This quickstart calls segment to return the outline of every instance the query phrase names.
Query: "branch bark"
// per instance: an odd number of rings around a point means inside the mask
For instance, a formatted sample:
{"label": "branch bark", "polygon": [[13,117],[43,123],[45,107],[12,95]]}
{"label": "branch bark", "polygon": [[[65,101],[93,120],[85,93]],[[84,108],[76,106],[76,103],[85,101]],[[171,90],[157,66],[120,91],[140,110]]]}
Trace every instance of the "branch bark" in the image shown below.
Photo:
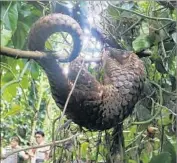
{"label": "branch bark", "polygon": [[[23,59],[27,58],[25,59],[40,59],[48,56],[52,57],[51,56],[55,58],[60,60],[60,57],[58,56],[56,56],[56,52],[49,51],[49,52],[32,51],[28,51],[22,50],[6,47],[0,46],[0,55],[11,57],[17,59],[23,58]],[[101,62],[101,57],[97,57],[97,58],[84,59],[85,62]]]}
{"label": "branch bark", "polygon": [[47,55],[47,54],[42,52],[36,51],[27,51],[16,49],[11,48],[7,47],[5,47],[1,46],[0,49],[0,55],[3,55],[11,57],[18,59],[21,58],[34,59],[38,59],[44,57],[48,56]]}

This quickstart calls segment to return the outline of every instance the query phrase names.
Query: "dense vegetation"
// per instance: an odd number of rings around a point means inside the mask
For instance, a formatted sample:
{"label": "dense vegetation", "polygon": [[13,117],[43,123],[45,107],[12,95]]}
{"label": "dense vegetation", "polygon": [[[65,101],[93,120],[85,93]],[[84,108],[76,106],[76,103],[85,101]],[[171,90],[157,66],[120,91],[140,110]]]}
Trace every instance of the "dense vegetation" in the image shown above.
{"label": "dense vegetation", "polygon": [[[108,38],[114,42],[115,47],[121,48],[134,51],[144,62],[146,68],[147,78],[144,91],[146,96],[136,104],[133,114],[124,121],[124,132],[126,161],[130,163],[156,163],[160,162],[167,163],[174,163],[176,159],[176,148],[177,144],[176,137],[176,118],[177,114],[176,107],[177,98],[176,87],[176,79],[177,59],[176,55],[177,49],[177,36],[176,27],[177,11],[174,3],[158,2],[151,0],[149,1],[131,2],[119,2],[117,1],[110,3],[108,8],[103,8],[108,2],[80,2],[81,9],[91,11],[93,15],[100,10],[100,22],[95,23],[105,34]],[[6,146],[10,137],[14,135],[18,135],[25,146],[29,142],[33,141],[34,131],[39,129],[43,130],[46,134],[48,142],[54,140],[61,140],[78,133],[77,137],[62,145],[59,144],[55,149],[55,153],[50,161],[55,160],[65,160],[65,162],[78,159],[87,160],[92,160],[96,162],[104,162],[109,152],[107,151],[109,144],[106,137],[113,131],[97,132],[92,132],[82,129],[75,124],[62,117],[62,113],[52,99],[47,78],[40,66],[32,60],[24,59],[17,59],[1,56],[1,130],[2,146]],[[17,49],[27,50],[27,37],[30,29],[33,23],[42,16],[52,12],[51,7],[51,2],[19,2],[1,2],[1,46],[5,46]],[[51,38],[45,45],[50,50],[56,45]],[[93,74],[97,74],[98,66],[95,68],[89,63],[89,69]],[[59,128],[67,122],[70,124],[62,128]],[[90,4],[88,10],[85,3]],[[53,36],[56,38],[62,36]]]}

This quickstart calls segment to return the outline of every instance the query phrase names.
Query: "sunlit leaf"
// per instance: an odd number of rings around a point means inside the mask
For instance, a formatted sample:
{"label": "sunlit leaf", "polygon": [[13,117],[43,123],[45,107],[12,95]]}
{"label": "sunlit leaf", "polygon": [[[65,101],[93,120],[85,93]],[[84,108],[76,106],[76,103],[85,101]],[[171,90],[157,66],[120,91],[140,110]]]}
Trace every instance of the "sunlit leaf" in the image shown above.
{"label": "sunlit leaf", "polygon": [[89,145],[89,143],[87,142],[85,142],[81,144],[81,148],[82,158],[86,158],[87,150],[87,149]]}
{"label": "sunlit leaf", "polygon": [[45,43],[45,47],[49,50],[53,50],[52,47],[51,42],[47,40]]}
{"label": "sunlit leaf", "polygon": [[139,36],[133,41],[132,46],[133,44],[133,49],[137,52],[138,52],[145,49],[149,48],[152,42],[152,40],[153,38],[148,35],[141,35]]}
{"label": "sunlit leaf", "polygon": [[2,46],[6,46],[10,40],[12,35],[12,32],[9,30],[7,30],[3,28],[1,31],[1,43],[0,41],[1,45]]}
{"label": "sunlit leaf", "polygon": [[148,1],[139,1],[139,4],[138,4],[140,8],[147,10],[149,8],[149,4]]}
{"label": "sunlit leaf", "polygon": [[172,37],[175,43],[177,44],[177,32],[176,32],[172,34]]}
{"label": "sunlit leaf", "polygon": [[132,163],[138,163],[134,160],[130,160],[127,162]]}
{"label": "sunlit leaf", "polygon": [[8,82],[9,85],[5,87],[5,86],[4,84],[2,88],[6,87],[5,88],[4,90],[3,88],[3,91],[2,94],[3,92],[2,97],[3,99],[10,102],[12,99],[13,98],[16,96],[17,88],[17,84],[16,83],[14,84],[15,83],[11,84]]}
{"label": "sunlit leaf", "polygon": [[9,116],[13,116],[17,114],[22,111],[22,107],[21,109],[20,105],[14,104],[12,104],[11,108],[8,112],[3,114],[2,117],[3,118],[7,118]]}
{"label": "sunlit leaf", "polygon": [[30,84],[30,82],[27,74],[25,74],[22,79],[21,82],[20,82],[23,88],[23,89],[28,88],[28,87]]}
{"label": "sunlit leaf", "polygon": [[142,24],[140,30],[140,35],[149,35],[150,31],[149,30],[149,24],[146,22],[142,22]]}
{"label": "sunlit leaf", "polygon": [[141,157],[140,157],[143,163],[148,163],[150,159],[150,153],[146,152],[148,151],[144,149],[143,150],[141,153]]}
{"label": "sunlit leaf", "polygon": [[[159,118],[158,123],[159,123],[159,125],[162,125],[163,124],[163,125],[167,125],[171,123],[170,115],[171,113],[168,111],[168,109],[162,109],[162,111],[161,111],[161,118]],[[162,119],[161,119],[162,118]]]}

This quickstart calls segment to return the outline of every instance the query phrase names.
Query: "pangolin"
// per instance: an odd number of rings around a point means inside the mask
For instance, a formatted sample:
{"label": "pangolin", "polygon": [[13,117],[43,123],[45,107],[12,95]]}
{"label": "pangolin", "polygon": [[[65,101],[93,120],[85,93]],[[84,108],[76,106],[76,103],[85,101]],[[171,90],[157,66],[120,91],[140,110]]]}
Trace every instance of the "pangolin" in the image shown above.
{"label": "pangolin", "polygon": [[[66,112],[67,117],[73,120],[77,124],[83,127],[85,127],[91,130],[105,130],[116,126],[124,120],[128,115],[132,113],[134,107],[140,96],[142,90],[145,73],[143,62],[139,59],[137,55],[130,51],[111,48],[107,48],[103,53],[102,56],[104,75],[103,83],[101,83],[93,76],[89,72],[87,68],[83,68],[77,81],[76,86],[72,94],[67,107]],[[56,103],[61,110],[63,109],[69,93],[70,92],[77,74],[81,67],[81,59],[76,58],[78,53],[80,52],[82,40],[82,30],[76,21],[68,16],[57,13],[48,15],[41,18],[33,25],[28,38],[28,46],[29,50],[44,51],[44,46],[45,42],[50,35],[56,32],[63,31],[68,32],[73,38],[74,45],[72,53],[66,61],[71,61],[68,77],[64,74],[62,69],[54,57],[50,56],[36,60],[44,70],[47,75],[51,89],[52,95]]]}

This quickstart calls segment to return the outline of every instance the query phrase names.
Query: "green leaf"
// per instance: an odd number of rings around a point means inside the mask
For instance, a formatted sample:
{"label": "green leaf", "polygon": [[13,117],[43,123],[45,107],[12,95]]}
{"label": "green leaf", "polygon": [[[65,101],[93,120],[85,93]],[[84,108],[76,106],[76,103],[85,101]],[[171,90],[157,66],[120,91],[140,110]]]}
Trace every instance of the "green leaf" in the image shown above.
{"label": "green leaf", "polygon": [[163,153],[162,153],[158,155],[153,157],[149,163],[171,163],[171,158],[170,153],[166,152],[165,152]]}
{"label": "green leaf", "polygon": [[87,152],[87,151],[89,144],[88,142],[85,142],[81,144],[81,148],[82,158],[86,158]]}
{"label": "green leaf", "polygon": [[[25,24],[30,27],[31,27],[33,23],[41,17],[43,13],[44,12],[40,9],[36,8],[34,4],[27,3],[24,5],[19,6],[18,10],[19,14],[19,21],[24,22],[25,19]],[[40,4],[39,7],[40,8]]]}
{"label": "green leaf", "polygon": [[122,18],[129,18],[127,20],[132,18],[133,17],[130,13],[129,15],[129,12],[125,11],[123,11],[120,16]]}
{"label": "green leaf", "polygon": [[8,71],[4,74],[6,75],[3,75],[1,79],[3,84],[6,83],[7,83],[13,80],[14,79],[14,75]]}
{"label": "green leaf", "polygon": [[31,75],[33,79],[37,80],[39,76],[39,69],[40,69],[38,64],[34,62],[33,62],[30,67],[30,69]]}
{"label": "green leaf", "polygon": [[130,160],[127,162],[132,163],[138,163],[134,160]]}
{"label": "green leaf", "polygon": [[168,73],[165,67],[164,63],[160,57],[155,60],[155,64],[157,71],[163,74]]}
{"label": "green leaf", "polygon": [[23,88],[23,89],[27,89],[30,83],[29,80],[31,79],[29,79],[27,74],[25,74],[22,79],[21,82],[20,82]]}
{"label": "green leaf", "polygon": [[176,159],[176,152],[174,147],[168,139],[167,138],[164,144],[163,145],[163,149],[162,147],[163,152],[168,152],[170,154],[171,158],[172,158],[171,163],[175,163]]}
{"label": "green leaf", "polygon": [[12,31],[15,31],[17,27],[18,16],[17,3],[18,2],[12,2],[12,4],[8,12],[8,15],[11,28]]}
{"label": "green leaf", "polygon": [[172,34],[172,37],[175,43],[177,44],[177,32],[176,32]]}
{"label": "green leaf", "polygon": [[[171,124],[172,120],[171,120],[170,115],[171,113],[168,111],[168,109],[162,109],[162,111],[161,111],[161,118],[159,116],[158,123],[159,125],[164,125],[165,126],[165,125],[168,125]],[[160,109],[160,108],[159,108]],[[161,119],[162,118],[162,119]]]}
{"label": "green leaf", "polygon": [[13,42],[15,48],[22,49],[23,49],[26,39],[26,38],[29,28],[25,23],[19,21],[18,24],[17,30],[15,32],[12,38]]}
{"label": "green leaf", "polygon": [[18,18],[17,2],[12,2],[12,1],[10,2],[2,3],[1,10],[2,11],[1,14],[2,15],[1,18],[5,26],[5,28],[12,31],[12,33],[16,30]]}
{"label": "green leaf", "polygon": [[3,28],[1,31],[1,43],[0,41],[1,45],[2,46],[6,46],[11,39],[12,35],[12,31],[8,30],[7,30]]}
{"label": "green leaf", "polygon": [[10,68],[13,72],[13,73],[17,75],[17,73],[20,71],[16,69],[16,67],[20,60],[17,60],[13,58],[8,57],[6,61],[6,62]]}
{"label": "green leaf", "polygon": [[164,45],[165,51],[170,51],[174,48],[175,44],[174,42],[165,42]]}
{"label": "green leaf", "polygon": [[151,117],[150,111],[144,106],[140,104],[138,105],[136,105],[136,110],[137,116],[139,121],[142,121],[150,119]]}
{"label": "green leaf", "polygon": [[150,154],[146,151],[148,150],[143,149],[141,153],[140,157],[143,163],[148,163],[150,159]]}
{"label": "green leaf", "polygon": [[17,84],[16,83],[14,84],[15,83],[12,84],[7,86],[2,95],[2,99],[7,101],[11,102],[11,101],[16,95],[17,88]]}
{"label": "green leaf", "polygon": [[45,43],[45,45],[46,49],[51,50],[52,50],[52,45],[50,41],[48,39]]}
{"label": "green leaf", "polygon": [[151,37],[148,35],[141,35],[139,36],[134,40],[132,44],[133,44],[133,49],[137,52],[141,51],[142,50],[146,49],[150,47],[153,40],[153,37]]}
{"label": "green leaf", "polygon": [[149,5],[148,1],[139,1],[138,6],[143,9],[145,10],[149,10]]}
{"label": "green leaf", "polygon": [[156,90],[153,88],[151,83],[147,80],[144,82],[143,92],[146,93],[144,94],[148,96],[152,94],[153,90],[154,91]]}
{"label": "green leaf", "polygon": [[108,11],[109,15],[113,18],[111,19],[117,19],[115,20],[119,19],[120,15],[119,11],[112,7],[108,7]]}
{"label": "green leaf", "polygon": [[140,29],[140,35],[147,35],[148,37],[149,33],[149,24],[146,22],[142,22],[142,26],[141,24],[142,27]]}
{"label": "green leaf", "polygon": [[6,113],[2,114],[2,118],[7,118],[8,116],[12,116],[18,114],[20,111],[21,113],[22,107],[21,109],[20,105],[14,104],[12,104],[11,109]]}
{"label": "green leaf", "polygon": [[173,10],[172,15],[173,19],[176,20],[177,16],[177,10]]}

